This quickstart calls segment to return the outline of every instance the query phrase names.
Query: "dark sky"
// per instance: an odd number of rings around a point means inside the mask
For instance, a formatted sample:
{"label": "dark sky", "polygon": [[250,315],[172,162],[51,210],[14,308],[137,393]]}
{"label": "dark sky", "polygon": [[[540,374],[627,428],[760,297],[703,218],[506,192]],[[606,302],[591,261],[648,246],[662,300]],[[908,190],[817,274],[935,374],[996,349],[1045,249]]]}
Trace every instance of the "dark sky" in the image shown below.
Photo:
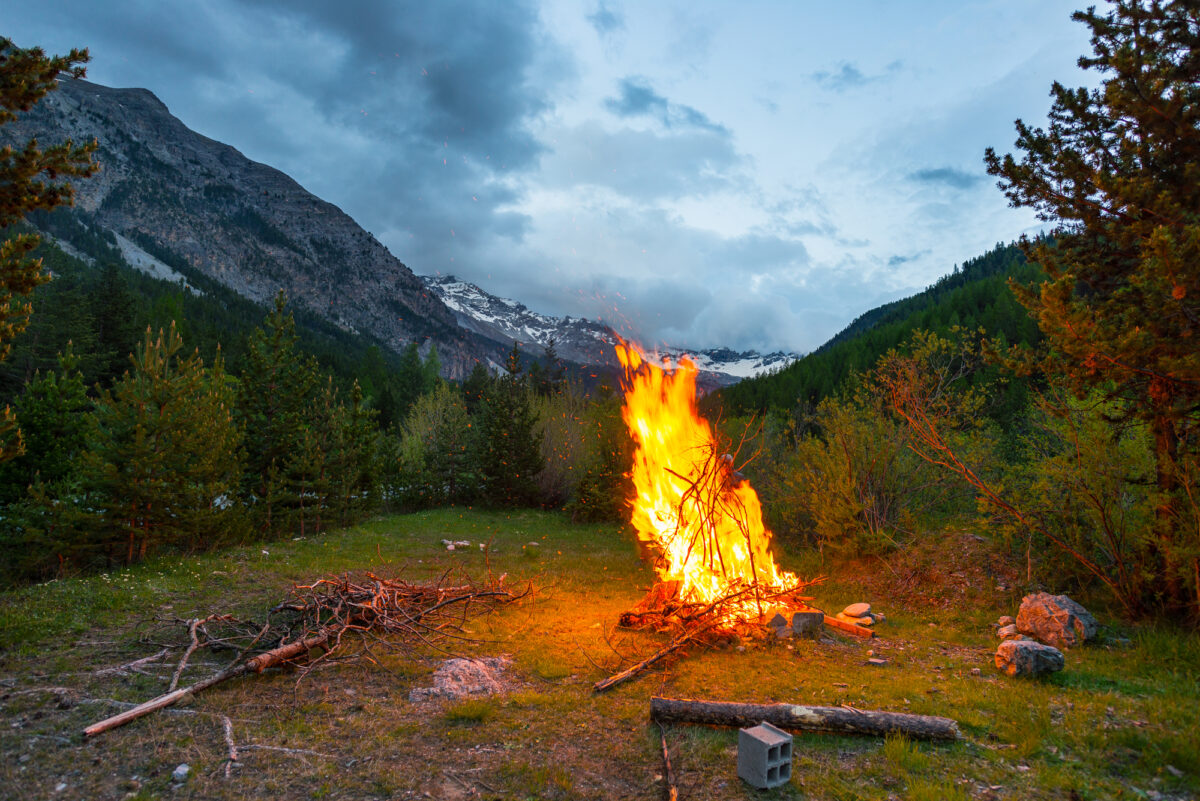
{"label": "dark sky", "polygon": [[1036,226],[1030,213],[1010,209],[981,166],[984,147],[1012,150],[1013,120],[1044,121],[1051,81],[1084,82],[1073,62],[1088,48],[1085,28],[1069,20],[1073,2],[1026,0],[816,3],[800,0],[761,2],[390,2],[294,0],[103,0],[0,1],[4,32],[22,46],[91,48],[90,79],[111,86],[149,88],[188,126],[292,175],[309,190],[343,208],[417,273],[452,273],[546,313],[603,318],[645,344],[803,350],[814,348],[866,309],[923,288],[958,263]]}

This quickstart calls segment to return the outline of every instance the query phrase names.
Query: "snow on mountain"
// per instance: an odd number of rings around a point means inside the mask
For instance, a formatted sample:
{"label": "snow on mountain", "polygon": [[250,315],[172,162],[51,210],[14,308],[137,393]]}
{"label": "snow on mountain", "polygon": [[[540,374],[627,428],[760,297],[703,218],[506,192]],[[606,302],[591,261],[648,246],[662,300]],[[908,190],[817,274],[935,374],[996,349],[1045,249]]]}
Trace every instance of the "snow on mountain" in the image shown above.
{"label": "snow on mountain", "polygon": [[[519,302],[492,295],[474,284],[460,280],[453,275],[419,276],[425,284],[455,315],[460,326],[489,338],[505,342],[518,342],[528,347],[544,348],[552,342],[559,357],[579,364],[617,367],[613,346],[618,340],[618,334],[606,324],[580,318],[549,316],[532,311]],[[701,372],[701,385],[721,386],[785,366],[798,358],[796,354],[779,352],[763,355],[754,351],[738,352],[725,348],[699,351],[667,348],[647,356],[657,363],[677,363],[684,354],[693,360]]]}

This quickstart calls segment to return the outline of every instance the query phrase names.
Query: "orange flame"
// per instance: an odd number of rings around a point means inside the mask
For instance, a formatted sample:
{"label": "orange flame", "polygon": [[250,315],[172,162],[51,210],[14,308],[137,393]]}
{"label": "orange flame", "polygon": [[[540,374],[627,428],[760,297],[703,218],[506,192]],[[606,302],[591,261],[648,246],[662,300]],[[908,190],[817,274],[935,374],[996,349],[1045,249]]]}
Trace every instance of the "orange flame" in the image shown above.
{"label": "orange flame", "polygon": [[[625,371],[623,385],[625,392],[624,419],[636,443],[632,477],[637,496],[632,500],[632,522],[640,539],[655,548],[660,555],[655,566],[661,581],[680,581],[679,600],[708,605],[744,587],[756,587],[761,591],[781,591],[797,584],[797,577],[778,568],[770,551],[771,533],[763,524],[759,498],[749,483],[733,473],[732,458],[721,453],[711,425],[697,414],[695,382],[698,368],[686,356],[670,373],[649,362],[633,347],[621,342],[615,348]],[[750,618],[761,613],[756,592],[748,595],[735,607],[732,618]]]}

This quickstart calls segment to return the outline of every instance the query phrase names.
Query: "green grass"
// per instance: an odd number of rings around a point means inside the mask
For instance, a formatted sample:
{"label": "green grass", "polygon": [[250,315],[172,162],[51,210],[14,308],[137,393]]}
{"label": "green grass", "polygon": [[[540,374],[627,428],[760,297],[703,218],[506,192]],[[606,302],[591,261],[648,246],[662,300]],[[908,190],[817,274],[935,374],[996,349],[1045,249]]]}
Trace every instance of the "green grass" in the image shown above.
{"label": "green grass", "polygon": [[[797,734],[793,783],[766,793],[751,793],[736,777],[736,732],[692,726],[667,727],[665,734],[684,798],[1039,798],[1190,797],[1200,791],[1200,636],[1164,628],[1119,628],[1129,645],[1095,645],[1068,652],[1066,670],[1046,681],[1012,681],[994,671],[991,620],[1014,609],[1011,594],[992,594],[971,577],[954,586],[896,587],[904,571],[878,562],[831,564],[812,554],[784,555],[785,566],[831,576],[813,592],[826,609],[865,599],[889,616],[876,641],[756,641],[718,649],[692,648],[680,659],[598,697],[591,683],[660,648],[665,636],[616,630],[615,621],[654,581],[628,534],[618,527],[572,525],[555,513],[446,510],[377,519],[346,531],[195,557],[165,558],[113,574],[57,581],[0,594],[0,786],[20,788],[14,798],[45,798],[66,780],[70,796],[107,798],[172,796],[170,773],[182,761],[194,768],[182,796],[214,799],[343,797],[554,798],[652,797],[662,789],[660,730],[646,721],[649,695],[847,706],[949,716],[958,720],[966,738],[955,744]],[[95,671],[156,652],[160,642],[185,642],[185,632],[160,621],[226,612],[254,620],[285,597],[290,585],[334,573],[365,570],[417,580],[438,577],[451,567],[481,579],[490,564],[494,575],[534,584],[534,597],[465,624],[472,641],[457,648],[465,655],[510,655],[513,689],[504,696],[417,705],[406,701],[413,687],[427,686],[444,653],[376,653],[377,663],[334,664],[305,678],[279,672],[228,682],[199,695],[184,712],[166,711],[85,742],[81,728],[118,710],[104,698],[137,703],[163,691],[175,662],[149,667],[150,676],[97,676]],[[197,652],[183,680],[200,679],[225,665],[231,655]],[[228,780],[220,716],[229,716],[242,756]],[[441,539],[470,540],[473,547],[447,552]],[[867,650],[888,661],[884,667],[866,666]]]}

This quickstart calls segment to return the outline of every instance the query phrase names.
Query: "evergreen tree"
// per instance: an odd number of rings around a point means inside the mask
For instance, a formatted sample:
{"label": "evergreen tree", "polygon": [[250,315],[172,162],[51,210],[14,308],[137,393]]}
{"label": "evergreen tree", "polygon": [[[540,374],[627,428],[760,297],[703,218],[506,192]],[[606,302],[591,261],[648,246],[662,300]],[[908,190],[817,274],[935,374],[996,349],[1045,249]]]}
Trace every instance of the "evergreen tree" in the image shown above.
{"label": "evergreen tree", "polygon": [[481,481],[481,498],[486,505],[496,507],[511,507],[532,505],[538,502],[538,488],[535,478],[543,466],[540,450],[540,438],[535,431],[536,420],[527,390],[521,378],[519,346],[514,345],[506,366],[507,374],[490,382],[476,416],[478,429],[475,462]]}
{"label": "evergreen tree", "polygon": [[[59,178],[90,176],[97,169],[91,157],[98,145],[94,142],[77,148],[71,140],[42,150],[34,139],[20,148],[7,145],[0,149],[0,230],[19,222],[28,211],[72,204],[73,186]],[[82,64],[88,60],[88,51],[73,49],[66,57],[47,57],[40,48],[20,49],[7,37],[0,37],[0,125],[15,121],[18,112],[28,111],[48,92],[56,88],[59,74],[64,72],[77,79],[86,73]],[[42,269],[41,260],[30,256],[39,240],[34,234],[19,234],[0,242],[0,361],[8,355],[13,337],[26,328],[33,306],[23,299],[48,278]],[[24,448],[12,409],[6,408],[0,415],[0,461],[12,458],[21,453]]]}
{"label": "evergreen tree", "polygon": [[138,335],[138,322],[135,299],[117,265],[110,262],[104,265],[97,285],[92,294],[91,303],[95,334],[96,368],[96,380],[106,386],[123,374],[128,367],[130,355],[136,347]]}
{"label": "evergreen tree", "polygon": [[1080,58],[1080,66],[1103,75],[1100,89],[1069,89],[1055,82],[1048,130],[1016,122],[1021,161],[987,150],[986,163],[1013,205],[1032,207],[1042,219],[1059,223],[1053,242],[1023,243],[1031,258],[1041,264],[1049,278],[1036,292],[1016,287],[1019,299],[1036,318],[1049,347],[1037,366],[1051,379],[1065,383],[1081,399],[1098,388],[1116,412],[1151,425],[1155,444],[1156,480],[1161,497],[1156,524],[1157,556],[1150,569],[1168,607],[1200,616],[1200,538],[1186,511],[1180,464],[1195,464],[1200,442],[1200,172],[1200,12],[1194,0],[1115,0],[1102,15],[1093,8],[1072,16],[1091,27],[1093,55]]}
{"label": "evergreen tree", "polygon": [[77,470],[77,461],[83,449],[91,405],[79,367],[79,360],[70,346],[59,357],[59,370],[36,375],[18,399],[14,409],[26,443],[25,453],[6,463],[0,464],[0,503],[13,501],[24,495],[28,487],[36,482],[51,485],[69,480]]}
{"label": "evergreen tree", "polygon": [[414,342],[408,345],[402,353],[396,374],[395,385],[396,417],[400,419],[406,417],[413,405],[426,391],[426,374],[419,353],[418,345]]}
{"label": "evergreen tree", "polygon": [[251,333],[245,359],[246,364],[239,381],[237,410],[240,424],[245,433],[246,470],[243,488],[249,499],[255,524],[262,531],[268,532],[289,522],[277,519],[279,513],[299,504],[299,496],[287,487],[290,461],[301,453],[310,414],[315,404],[320,378],[315,362],[297,352],[294,316],[287,310],[285,297],[281,291],[262,327]]}
{"label": "evergreen tree", "polygon": [[433,506],[471,501],[476,488],[472,462],[471,423],[461,394],[443,382],[432,392],[418,400],[404,425],[401,454],[404,465],[404,482],[409,488],[409,503],[416,506]]}
{"label": "evergreen tree", "polygon": [[463,397],[468,413],[472,415],[476,414],[491,383],[492,379],[484,365],[480,362],[476,362],[468,376],[464,381],[462,387]]}
{"label": "evergreen tree", "polygon": [[98,400],[85,462],[86,482],[101,513],[98,544],[110,559],[127,563],[142,559],[156,546],[171,545],[192,549],[210,548],[227,532],[232,521],[227,512],[240,475],[240,433],[233,420],[234,394],[219,357],[208,370],[197,353],[183,357],[181,339],[173,327],[154,336],[148,331],[131,370]]}

